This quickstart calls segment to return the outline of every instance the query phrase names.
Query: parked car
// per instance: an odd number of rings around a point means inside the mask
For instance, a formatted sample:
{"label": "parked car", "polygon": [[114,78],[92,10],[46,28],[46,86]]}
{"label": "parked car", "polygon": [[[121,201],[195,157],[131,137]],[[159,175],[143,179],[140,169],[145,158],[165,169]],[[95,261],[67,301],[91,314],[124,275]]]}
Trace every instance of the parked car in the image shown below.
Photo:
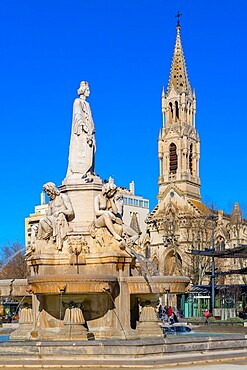
{"label": "parked car", "polygon": [[181,325],[175,324],[177,325],[162,325],[163,332],[166,334],[184,334],[189,333],[193,330],[187,325]]}

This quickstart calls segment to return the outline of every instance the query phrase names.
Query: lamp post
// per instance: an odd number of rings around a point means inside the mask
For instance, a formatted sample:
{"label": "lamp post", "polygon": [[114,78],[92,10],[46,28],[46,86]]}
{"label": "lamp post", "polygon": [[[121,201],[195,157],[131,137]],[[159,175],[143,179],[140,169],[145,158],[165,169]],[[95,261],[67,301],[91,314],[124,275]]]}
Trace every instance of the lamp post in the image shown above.
{"label": "lamp post", "polygon": [[[211,269],[212,269],[211,274],[211,311],[213,315],[213,313],[215,306],[215,261],[214,256],[212,256],[212,260]],[[213,253],[215,252],[214,233],[214,224],[216,216],[212,213],[213,214],[207,217],[207,218],[212,220],[212,237],[211,241],[212,245],[211,252]]]}
{"label": "lamp post", "polygon": [[166,305],[168,309],[169,306],[169,297],[170,287],[168,287],[165,289],[166,295]]}

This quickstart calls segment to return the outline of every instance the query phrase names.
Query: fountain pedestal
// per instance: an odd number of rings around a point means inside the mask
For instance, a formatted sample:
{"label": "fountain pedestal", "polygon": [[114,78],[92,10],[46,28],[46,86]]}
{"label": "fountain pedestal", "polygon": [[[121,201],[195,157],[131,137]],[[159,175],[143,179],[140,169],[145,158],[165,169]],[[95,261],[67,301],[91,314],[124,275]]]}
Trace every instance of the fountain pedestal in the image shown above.
{"label": "fountain pedestal", "polygon": [[157,300],[156,300],[152,302],[148,301],[142,301],[141,304],[142,309],[141,312],[139,322],[137,326],[138,332],[141,339],[143,339],[153,337],[164,337],[164,334],[161,326],[159,325],[160,321],[157,316],[157,312],[156,310],[157,304]]}
{"label": "fountain pedestal", "polygon": [[19,326],[11,335],[11,339],[14,340],[29,340],[31,335],[31,330],[32,332],[34,322],[33,317],[33,312],[31,302],[26,300],[26,301],[21,303],[19,306]]}

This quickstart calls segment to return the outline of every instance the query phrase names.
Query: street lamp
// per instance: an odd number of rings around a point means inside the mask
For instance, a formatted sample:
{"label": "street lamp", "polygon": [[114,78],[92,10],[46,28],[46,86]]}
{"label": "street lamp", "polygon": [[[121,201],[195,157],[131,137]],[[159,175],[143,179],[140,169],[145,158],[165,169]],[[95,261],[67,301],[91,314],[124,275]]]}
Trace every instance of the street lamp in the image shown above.
{"label": "street lamp", "polygon": [[166,305],[168,309],[169,306],[169,297],[170,287],[167,287],[165,290],[167,296],[166,297],[167,300]]}
{"label": "street lamp", "polygon": [[[211,275],[211,311],[213,315],[213,313],[215,306],[215,262],[214,257],[212,254],[212,259],[211,270],[212,268]],[[214,233],[214,224],[216,217],[212,212],[212,215],[208,216],[207,219],[211,219],[212,221],[212,245],[211,252],[213,253],[215,252]]]}

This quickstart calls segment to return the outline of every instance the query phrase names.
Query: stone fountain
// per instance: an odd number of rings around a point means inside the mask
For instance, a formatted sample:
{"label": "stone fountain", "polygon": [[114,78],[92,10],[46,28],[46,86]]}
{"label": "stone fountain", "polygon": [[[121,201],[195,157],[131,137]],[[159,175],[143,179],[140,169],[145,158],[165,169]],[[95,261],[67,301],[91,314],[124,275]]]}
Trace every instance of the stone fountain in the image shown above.
{"label": "stone fountain", "polygon": [[78,367],[113,367],[155,368],[159,365],[189,362],[202,359],[202,353],[207,360],[210,354],[215,360],[215,352],[222,349],[222,356],[232,356],[232,350],[239,357],[246,353],[246,339],[244,335],[215,336],[191,338],[187,337],[165,338],[158,321],[156,310],[159,297],[168,291],[175,294],[184,292],[189,283],[189,278],[181,276],[160,276],[140,252],[136,232],[122,222],[122,205],[119,201],[118,190],[112,183],[105,183],[94,173],[95,141],[95,131],[90,107],[86,99],[89,95],[89,83],[81,82],[78,92],[79,98],[74,100],[68,171],[62,185],[58,188],[51,181],[42,186],[50,199],[47,215],[39,220],[39,224],[32,227],[31,242],[26,252],[30,275],[27,279],[5,280],[0,282],[0,297],[13,297],[19,301],[20,313],[19,326],[11,335],[10,341],[2,342],[0,348],[0,364],[6,366],[30,368],[31,359],[31,366],[40,367],[61,366],[65,368]]}
{"label": "stone fountain", "polygon": [[20,326],[11,336],[11,340],[22,339],[37,341],[47,340],[51,341],[92,340],[135,340],[155,338],[163,338],[163,333],[157,318],[156,309],[158,298],[167,291],[174,293],[183,293],[189,283],[189,278],[180,276],[152,276],[150,270],[138,256],[137,233],[122,222],[122,211],[116,201],[117,189],[113,183],[103,183],[100,177],[95,174],[94,166],[95,150],[95,130],[90,106],[86,99],[90,94],[88,82],[82,81],[78,90],[79,98],[74,100],[68,169],[67,174],[59,189],[50,181],[42,187],[50,198],[48,214],[40,220],[39,224],[33,227],[30,246],[26,252],[30,275],[28,279],[28,293],[20,314]]}

